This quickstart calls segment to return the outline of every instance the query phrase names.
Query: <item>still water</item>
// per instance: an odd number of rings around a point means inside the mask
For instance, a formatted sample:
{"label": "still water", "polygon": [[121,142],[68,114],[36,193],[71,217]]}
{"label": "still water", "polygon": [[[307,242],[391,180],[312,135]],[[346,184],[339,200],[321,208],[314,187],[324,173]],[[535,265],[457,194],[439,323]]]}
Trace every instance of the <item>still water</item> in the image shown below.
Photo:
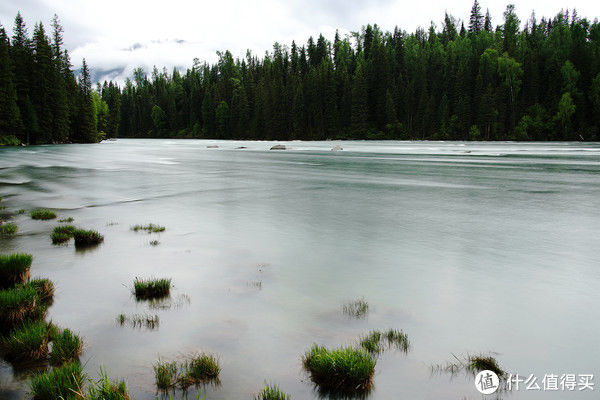
{"label": "still water", "polygon": [[[86,339],[82,361],[90,378],[103,366],[113,378],[124,377],[135,400],[156,399],[152,366],[158,358],[177,359],[202,350],[220,355],[221,385],[202,388],[207,399],[250,399],[268,382],[277,384],[295,399],[315,399],[319,396],[302,370],[301,355],[314,343],[332,346],[351,344],[371,329],[402,328],[412,342],[408,355],[392,350],[379,356],[371,399],[481,399],[470,376],[433,373],[430,367],[469,354],[492,353],[507,371],[543,378],[544,374],[595,374],[596,391],[551,392],[521,391],[503,395],[504,399],[595,399],[600,388],[600,318],[600,144],[580,143],[338,142],[288,142],[286,151],[268,151],[273,142],[229,142],[190,140],[119,140],[100,144],[39,146],[0,149],[0,193],[6,213],[39,207],[55,208],[60,218],[73,217],[77,226],[102,232],[106,241],[96,249],[78,253],[73,246],[52,246],[49,235],[58,222],[33,221],[25,214],[11,217],[20,229],[16,238],[0,240],[0,252],[28,252],[34,255],[31,275],[51,278],[58,289],[48,317],[56,324],[73,329]],[[130,291],[134,277],[171,277],[174,284],[170,302],[157,309],[136,301]],[[27,391],[27,382],[0,363],[0,398],[21,399]],[[155,330],[118,325],[116,318],[120,314],[157,314],[161,322]],[[350,319],[342,313],[342,304],[362,297],[371,309],[365,319]],[[166,226],[165,233],[148,235],[131,231],[131,225],[149,222]],[[329,151],[338,143],[344,151]]]}

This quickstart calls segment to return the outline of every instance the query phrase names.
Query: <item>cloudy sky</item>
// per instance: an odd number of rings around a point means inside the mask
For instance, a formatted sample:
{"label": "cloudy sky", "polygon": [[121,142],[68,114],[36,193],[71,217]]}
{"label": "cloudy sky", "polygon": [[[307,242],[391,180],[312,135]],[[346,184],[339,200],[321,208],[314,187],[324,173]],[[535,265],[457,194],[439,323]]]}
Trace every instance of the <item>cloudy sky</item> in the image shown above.
{"label": "cloudy sky", "polygon": [[[2,0],[0,4],[0,23],[11,31],[16,11],[21,12],[32,34],[34,22],[41,21],[48,27],[53,14],[57,13],[65,29],[65,44],[71,53],[74,66],[78,69],[84,56],[98,77],[108,77],[122,81],[138,65],[150,70],[154,66],[172,68],[190,67],[195,56],[202,61],[215,62],[217,50],[229,49],[236,57],[245,55],[246,48],[259,55],[271,49],[274,42],[289,44],[293,40],[303,44],[311,34],[316,36],[321,32],[331,40],[337,28],[342,33],[358,30],[367,23],[377,23],[387,31],[397,26],[411,32],[419,26],[429,27],[431,20],[439,26],[445,10],[458,18],[467,19],[473,0],[436,1],[430,0],[411,1],[401,0],[262,0],[246,1],[122,0]],[[547,0],[543,2],[532,0],[513,1],[522,20],[527,19],[535,7],[537,17],[554,15],[563,8],[576,8],[579,15],[594,19],[600,15],[600,2],[579,0]],[[489,8],[495,26],[502,23],[502,14],[508,1],[480,0],[483,9]]]}

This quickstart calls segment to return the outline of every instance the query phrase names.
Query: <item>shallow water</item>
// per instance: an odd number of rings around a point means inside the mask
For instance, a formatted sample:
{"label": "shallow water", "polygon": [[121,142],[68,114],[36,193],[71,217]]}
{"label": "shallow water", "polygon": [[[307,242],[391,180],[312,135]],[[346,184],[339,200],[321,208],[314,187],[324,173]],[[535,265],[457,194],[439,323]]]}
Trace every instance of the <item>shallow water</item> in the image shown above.
{"label": "shallow water", "polygon": [[[91,378],[104,365],[112,377],[124,377],[135,399],[156,399],[151,365],[160,357],[176,360],[191,352],[206,351],[218,354],[222,364],[221,385],[204,387],[207,399],[249,399],[268,382],[276,383],[296,400],[320,397],[302,371],[300,357],[314,342],[331,346],[350,344],[371,329],[399,328],[407,332],[412,346],[408,354],[390,350],[379,357],[371,399],[481,399],[470,377],[431,373],[431,365],[452,361],[454,355],[494,352],[502,367],[520,375],[555,373],[595,374],[596,385],[600,385],[598,333],[600,297],[600,143],[341,142],[344,151],[329,151],[338,142],[289,142],[287,151],[268,151],[272,142],[228,142],[189,140],[120,140],[101,144],[38,146],[0,149],[0,195],[7,212],[38,207],[56,208],[60,217],[73,217],[77,226],[98,230],[106,236],[104,245],[81,253],[72,246],[52,246],[49,235],[56,222],[32,221],[26,214],[12,217],[20,232],[14,239],[0,239],[0,252],[26,251],[35,255],[31,275],[51,278],[58,288],[48,318],[83,335],[86,344],[82,359]],[[134,277],[172,277],[175,286],[170,303],[158,309],[136,302],[130,292]],[[27,388],[24,379],[14,379],[9,365],[0,362],[0,398],[21,399]],[[502,398],[593,399],[597,391],[550,392],[514,391]],[[161,323],[153,330],[118,325],[118,314],[158,314]],[[371,304],[366,319],[348,319],[342,312],[343,303],[362,297]],[[166,225],[166,233],[149,235],[130,231],[131,225],[148,222]]]}

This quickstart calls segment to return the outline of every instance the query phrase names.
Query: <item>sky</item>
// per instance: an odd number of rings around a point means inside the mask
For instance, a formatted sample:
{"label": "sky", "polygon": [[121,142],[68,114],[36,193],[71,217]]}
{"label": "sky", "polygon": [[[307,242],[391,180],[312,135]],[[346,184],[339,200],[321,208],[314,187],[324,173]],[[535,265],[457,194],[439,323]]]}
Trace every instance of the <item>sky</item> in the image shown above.
{"label": "sky", "polygon": [[[235,57],[244,57],[248,49],[260,56],[271,50],[274,41],[288,46],[293,39],[298,44],[304,44],[309,37],[322,33],[332,41],[337,28],[343,36],[369,23],[376,23],[385,30],[392,30],[396,26],[410,32],[420,26],[428,28],[432,21],[439,27],[446,12],[467,21],[473,0],[438,1],[428,0],[413,1],[399,0],[257,0],[249,1],[119,0],[1,0],[0,5],[0,22],[8,31],[12,31],[14,17],[20,10],[31,35],[35,22],[42,21],[49,32],[51,17],[57,13],[64,27],[65,45],[71,55],[73,66],[78,69],[84,57],[97,80],[111,79],[121,82],[139,65],[149,72],[155,66],[171,70],[175,67],[183,70],[191,66],[194,58],[209,62],[217,61],[216,51],[230,50]],[[537,17],[553,16],[563,8],[576,8],[579,16],[593,20],[600,15],[600,1],[570,0],[565,4],[564,0],[523,0],[513,2],[522,21],[528,19],[534,9]],[[502,24],[502,13],[510,1],[479,0],[483,10],[489,9],[494,26]]]}

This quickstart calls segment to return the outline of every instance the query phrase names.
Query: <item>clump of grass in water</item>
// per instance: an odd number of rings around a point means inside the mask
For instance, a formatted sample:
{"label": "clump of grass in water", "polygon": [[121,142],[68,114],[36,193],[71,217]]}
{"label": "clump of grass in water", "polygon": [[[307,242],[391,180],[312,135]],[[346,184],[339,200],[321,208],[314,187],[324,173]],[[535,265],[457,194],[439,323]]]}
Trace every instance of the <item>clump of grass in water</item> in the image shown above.
{"label": "clump of grass in water", "polygon": [[52,303],[53,295],[55,290],[53,282],[51,280],[44,278],[35,278],[24,284],[20,285],[20,287],[31,287],[35,289],[37,293],[40,300],[44,303]]}
{"label": "clump of grass in water", "polygon": [[28,361],[45,359],[48,355],[48,343],[50,335],[50,326],[43,320],[37,321],[29,321],[14,329],[9,336],[3,339],[2,343],[2,347],[5,359],[14,363]]}
{"label": "clump of grass in water", "polygon": [[148,243],[152,246],[157,246],[161,243],[157,240],[153,240]]}
{"label": "clump of grass in water", "polygon": [[163,226],[157,225],[150,223],[151,224],[144,225],[140,225],[140,224],[132,226],[131,229],[136,232],[140,231],[141,230],[146,231],[149,233],[157,233],[165,231],[167,229]]}
{"label": "clump of grass in water", "polygon": [[221,369],[217,358],[212,355],[203,353],[193,357],[183,363],[181,370],[182,371],[179,380],[182,386],[185,387],[195,384],[208,382],[213,380],[217,380]]}
{"label": "clump of grass in water", "polygon": [[69,217],[67,218],[59,219],[58,222],[65,223],[70,223],[74,221],[74,218],[73,217]]}
{"label": "clump of grass in water", "polygon": [[26,210],[24,209],[19,209],[17,212],[17,214],[25,214],[26,212]]}
{"label": "clump of grass in water", "polygon": [[331,350],[315,344],[303,357],[303,363],[304,367],[310,374],[311,378],[321,389],[335,393],[348,394],[357,394],[367,392],[371,389],[376,362],[376,358],[367,352],[362,350],[347,347]]}
{"label": "clump of grass in water", "polygon": [[78,393],[83,384],[84,378],[81,365],[79,362],[65,364],[58,368],[54,368],[46,373],[33,377],[30,382],[30,389],[33,398],[37,400],[73,399],[75,393]]}
{"label": "clump of grass in water", "polygon": [[128,320],[133,328],[139,328],[144,327],[150,330],[155,329],[159,327],[160,321],[158,315],[141,315],[135,314],[128,318],[125,314],[118,314],[117,321],[122,327]]}
{"label": "clump of grass in water", "polygon": [[153,299],[165,297],[169,295],[171,286],[171,279],[148,279],[144,280],[136,278],[134,282],[134,293],[137,300]]}
{"label": "clump of grass in water", "polygon": [[410,346],[408,336],[400,330],[391,329],[386,332],[372,331],[367,335],[362,337],[359,342],[361,347],[370,353],[380,353],[392,346],[406,353]]}
{"label": "clump of grass in water", "polygon": [[46,209],[35,209],[37,210],[32,210],[30,213],[31,218],[35,220],[49,220],[54,219],[57,217],[56,213],[50,210]]}
{"label": "clump of grass in water", "polygon": [[50,363],[53,365],[60,365],[74,361],[78,361],[78,358],[83,349],[83,342],[81,338],[68,329],[60,329],[53,327],[51,331],[51,336],[52,344],[50,354]]}
{"label": "clump of grass in water", "polygon": [[12,289],[4,290],[0,291],[0,330],[4,330],[29,320],[34,320],[42,318],[45,315],[47,307],[40,301],[37,290],[31,286],[20,286]]}
{"label": "clump of grass in water", "polygon": [[104,237],[99,233],[97,231],[89,230],[76,229],[73,233],[75,243],[75,247],[87,247],[97,245],[104,241]]}
{"label": "clump of grass in water", "polygon": [[466,357],[460,358],[453,354],[456,361],[448,362],[445,364],[432,365],[432,371],[437,372],[445,372],[454,375],[462,371],[474,374],[484,370],[490,370],[496,373],[498,376],[502,377],[507,373],[499,365],[496,359],[490,355],[467,355]]}
{"label": "clump of grass in water", "polygon": [[16,234],[18,229],[16,225],[11,223],[2,223],[4,224],[0,224],[0,235],[11,235]]}
{"label": "clump of grass in water", "polygon": [[159,359],[154,365],[153,367],[155,375],[155,382],[158,389],[163,390],[167,390],[177,385],[179,378],[178,367],[176,362],[168,362]]}
{"label": "clump of grass in water", "polygon": [[100,379],[97,381],[90,381],[90,386],[88,389],[87,395],[78,394],[82,400],[130,400],[126,385],[123,379],[116,383],[111,381],[107,374],[105,369],[100,369]]}
{"label": "clump of grass in water", "polygon": [[277,385],[268,385],[255,396],[255,400],[291,400],[291,396],[281,391]]}
{"label": "clump of grass in water", "polygon": [[367,315],[369,310],[369,306],[367,302],[363,299],[357,299],[357,300],[347,303],[343,305],[343,312],[348,316],[354,318],[363,318]]}
{"label": "clump of grass in water", "polygon": [[20,283],[26,282],[29,277],[29,271],[33,258],[30,254],[16,253],[17,254],[4,255],[0,255],[0,289],[12,287]]}
{"label": "clump of grass in water", "polygon": [[55,244],[59,244],[64,243],[71,239],[74,235],[75,231],[77,230],[74,226],[70,225],[59,226],[55,227],[51,235],[52,243]]}

